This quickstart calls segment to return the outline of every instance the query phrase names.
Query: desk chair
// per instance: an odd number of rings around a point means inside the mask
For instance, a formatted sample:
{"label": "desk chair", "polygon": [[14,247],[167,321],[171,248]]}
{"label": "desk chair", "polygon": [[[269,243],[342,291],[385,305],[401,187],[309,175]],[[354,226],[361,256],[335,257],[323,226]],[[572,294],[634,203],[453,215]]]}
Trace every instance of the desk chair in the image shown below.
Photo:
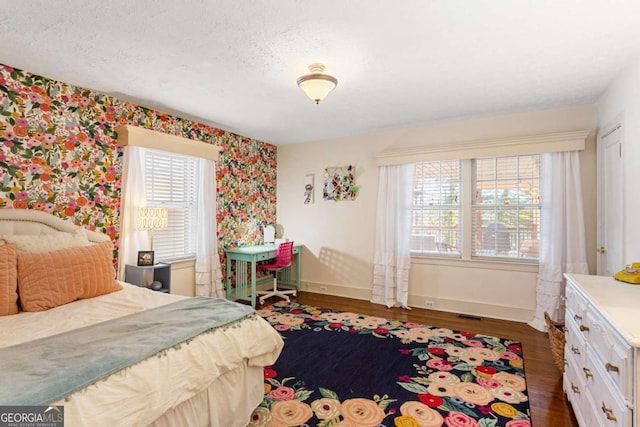
{"label": "desk chair", "polygon": [[275,262],[268,264],[259,265],[256,267],[260,270],[268,271],[273,273],[273,289],[266,291],[257,291],[256,295],[262,295],[259,299],[262,306],[265,300],[273,296],[277,296],[283,298],[289,303],[290,299],[288,295],[296,296],[296,290],[278,290],[277,285],[277,280],[278,272],[286,268],[291,266],[293,259],[293,242],[290,241],[279,244],[277,251],[277,256]]}

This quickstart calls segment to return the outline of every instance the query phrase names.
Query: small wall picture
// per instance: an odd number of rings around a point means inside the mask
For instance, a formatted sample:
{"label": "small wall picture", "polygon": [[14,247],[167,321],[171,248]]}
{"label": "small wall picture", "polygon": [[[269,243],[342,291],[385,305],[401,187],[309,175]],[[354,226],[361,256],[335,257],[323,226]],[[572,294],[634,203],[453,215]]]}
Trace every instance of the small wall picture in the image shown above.
{"label": "small wall picture", "polygon": [[313,174],[310,174],[305,176],[304,185],[304,204],[313,204],[314,202],[314,178]]}
{"label": "small wall picture", "polygon": [[154,251],[139,251],[138,254],[138,260],[137,265],[140,266],[150,266],[154,265]]}

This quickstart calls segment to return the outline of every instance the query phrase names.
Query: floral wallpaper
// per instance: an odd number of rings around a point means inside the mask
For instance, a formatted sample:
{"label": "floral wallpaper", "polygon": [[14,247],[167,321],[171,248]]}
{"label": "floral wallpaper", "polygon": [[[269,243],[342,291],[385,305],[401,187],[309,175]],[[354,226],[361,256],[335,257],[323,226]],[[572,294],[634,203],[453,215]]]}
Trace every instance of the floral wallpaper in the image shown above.
{"label": "floral wallpaper", "polygon": [[115,126],[128,124],[214,144],[222,147],[221,158],[217,163],[217,224],[220,253],[225,245],[261,244],[263,225],[275,223],[276,195],[276,146],[122,101],[107,95],[43,77],[0,64],[0,207],[42,210],[91,229],[108,234],[118,248],[122,150],[117,144]]}

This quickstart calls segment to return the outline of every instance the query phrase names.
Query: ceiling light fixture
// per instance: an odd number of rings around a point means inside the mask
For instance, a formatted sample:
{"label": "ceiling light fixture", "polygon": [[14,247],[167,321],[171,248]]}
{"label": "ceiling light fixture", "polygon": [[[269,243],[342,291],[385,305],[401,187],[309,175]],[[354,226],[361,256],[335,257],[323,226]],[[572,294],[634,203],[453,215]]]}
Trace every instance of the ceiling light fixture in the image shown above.
{"label": "ceiling light fixture", "polygon": [[297,81],[298,86],[304,91],[307,96],[317,104],[321,101],[336,87],[338,82],[335,77],[323,73],[325,66],[320,63],[313,63],[308,67],[311,73],[300,77]]}

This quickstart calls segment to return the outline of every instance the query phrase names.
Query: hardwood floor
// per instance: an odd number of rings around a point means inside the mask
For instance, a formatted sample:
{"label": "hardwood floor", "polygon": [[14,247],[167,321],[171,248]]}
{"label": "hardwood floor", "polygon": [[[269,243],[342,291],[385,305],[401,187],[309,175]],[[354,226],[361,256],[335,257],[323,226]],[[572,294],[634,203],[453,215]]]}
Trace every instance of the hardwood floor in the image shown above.
{"label": "hardwood floor", "polygon": [[[522,343],[532,423],[536,427],[579,427],[562,389],[562,376],[553,362],[547,334],[538,331],[523,323],[506,321],[487,318],[475,319],[461,317],[456,314],[424,309],[405,310],[400,308],[389,308],[366,301],[305,292],[301,292],[293,301],[303,304],[365,314],[447,328],[518,340]],[[276,299],[269,299],[266,304],[276,302]]]}

